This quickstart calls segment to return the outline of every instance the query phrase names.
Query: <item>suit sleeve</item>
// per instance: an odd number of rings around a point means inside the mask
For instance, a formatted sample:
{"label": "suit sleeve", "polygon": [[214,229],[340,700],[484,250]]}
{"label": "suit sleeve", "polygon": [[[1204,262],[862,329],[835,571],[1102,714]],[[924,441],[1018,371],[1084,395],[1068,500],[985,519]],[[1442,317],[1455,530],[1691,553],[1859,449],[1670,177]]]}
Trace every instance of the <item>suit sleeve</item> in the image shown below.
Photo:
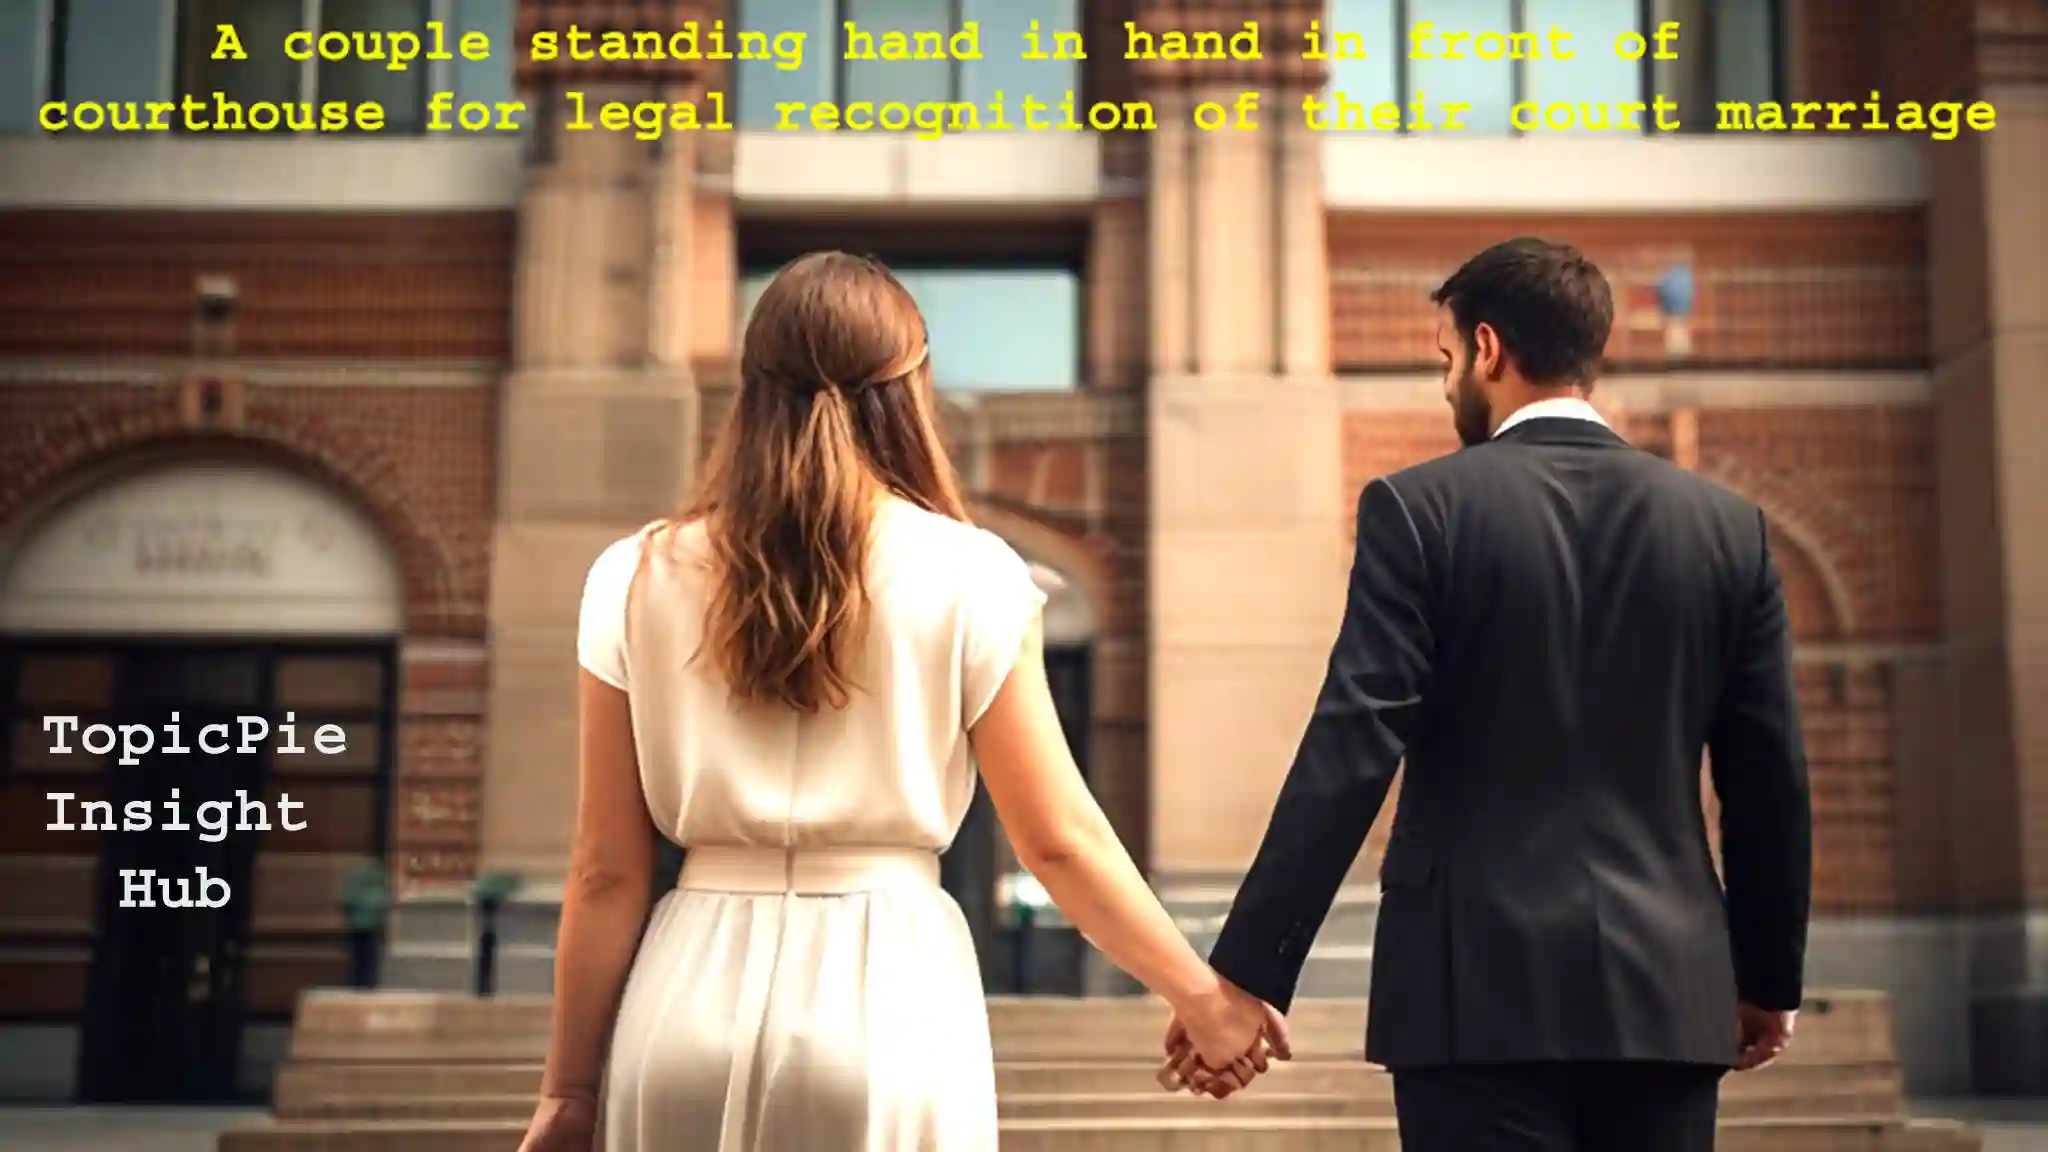
{"label": "suit sleeve", "polygon": [[1433,642],[1427,565],[1418,528],[1397,491],[1384,479],[1367,484],[1359,503],[1356,548],[1343,618],[1316,705],[1281,790],[1265,836],[1211,954],[1211,963],[1225,978],[1284,1012],[1290,1005],[1310,947],[1387,796],[1430,679]]}
{"label": "suit sleeve", "polygon": [[1721,846],[1726,905],[1739,994],[1744,1001],[1767,1010],[1791,1010],[1800,1007],[1811,887],[1811,810],[1806,756],[1795,694],[1788,615],[1780,579],[1770,554],[1761,512],[1757,531],[1764,534],[1759,575],[1740,639],[1709,730],[1710,771],[1721,809]]}

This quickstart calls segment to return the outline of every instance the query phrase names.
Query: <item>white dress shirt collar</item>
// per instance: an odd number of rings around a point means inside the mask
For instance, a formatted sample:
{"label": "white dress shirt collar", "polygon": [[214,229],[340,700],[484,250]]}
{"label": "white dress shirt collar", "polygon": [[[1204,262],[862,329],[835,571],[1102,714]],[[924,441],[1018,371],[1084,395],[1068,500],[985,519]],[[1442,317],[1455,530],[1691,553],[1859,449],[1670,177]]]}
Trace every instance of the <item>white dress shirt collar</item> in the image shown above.
{"label": "white dress shirt collar", "polygon": [[1577,397],[1552,397],[1527,404],[1510,414],[1493,433],[1496,438],[1518,424],[1530,420],[1544,418],[1584,419],[1607,427],[1608,423],[1595,407],[1585,400]]}

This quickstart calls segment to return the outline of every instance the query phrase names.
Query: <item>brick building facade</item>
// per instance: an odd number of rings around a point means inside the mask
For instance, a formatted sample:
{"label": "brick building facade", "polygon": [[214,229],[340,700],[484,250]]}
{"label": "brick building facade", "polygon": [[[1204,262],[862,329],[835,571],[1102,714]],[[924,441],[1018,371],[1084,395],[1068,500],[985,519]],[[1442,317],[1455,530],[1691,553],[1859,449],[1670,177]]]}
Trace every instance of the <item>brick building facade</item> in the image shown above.
{"label": "brick building facade", "polygon": [[[123,978],[105,953],[107,842],[43,829],[53,779],[84,797],[123,786],[115,769],[36,757],[38,717],[60,707],[129,715],[160,677],[197,713],[205,674],[156,672],[168,652],[248,662],[251,707],[281,709],[297,661],[389,673],[357,698],[309,688],[310,711],[347,712],[377,752],[358,776],[307,781],[324,834],[255,847],[253,913],[221,938],[243,942],[233,1020],[275,1021],[299,988],[346,972],[338,885],[362,855],[382,855],[406,898],[424,904],[483,869],[518,870],[541,897],[563,864],[573,797],[573,623],[582,572],[601,545],[673,506],[730,397],[748,284],[795,252],[826,245],[881,253],[927,289],[951,437],[979,519],[1066,580],[1060,641],[1084,669],[1066,701],[1091,781],[1127,841],[1164,884],[1228,877],[1246,864],[1320,671],[1339,598],[1351,501],[1365,480],[1454,447],[1431,361],[1429,288],[1485,243],[1526,232],[1580,243],[1615,283],[1619,313],[1600,399],[1630,439],[1751,496],[1770,516],[1796,623],[1817,810],[1816,980],[1891,988],[1920,1087],[2041,1083],[2048,1007],[2048,751],[2048,529],[2028,500],[2045,478],[2030,432],[2048,426],[2048,240],[2039,193],[2048,151],[2048,12],[2038,0],[1642,4],[1637,12],[1766,30],[1724,60],[1762,52],[1773,98],[1988,98],[1999,127],[1938,145],[1900,137],[1559,136],[1371,139],[1310,131],[1284,112],[1322,85],[1412,84],[1339,63],[1332,77],[1298,59],[1140,67],[1114,53],[1127,18],[1158,30],[1262,20],[1272,43],[1296,42],[1307,20],[1412,19],[1408,3],[1018,4],[1089,37],[1089,60],[988,80],[953,64],[945,92],[1034,83],[1157,108],[1156,132],[976,134],[939,139],[755,131],[748,97],[906,99],[850,65],[773,76],[692,64],[638,69],[513,67],[513,32],[615,19],[620,5],[438,0],[412,8],[492,35],[496,62],[436,65],[425,84],[535,107],[525,134],[302,139],[0,137],[0,674],[15,724],[0,867],[0,1038],[22,1052],[63,1051],[56,1092],[183,1094],[93,1079],[94,1045],[145,1045],[94,1007]],[[265,522],[230,482],[207,505],[75,513],[123,541],[174,539],[189,563],[167,583],[123,576],[98,601],[66,599],[64,547],[45,530],[116,482],[205,465],[311,481],[382,538],[394,576],[389,627],[320,625],[314,590],[265,589],[262,573],[317,565],[320,514]],[[61,34],[34,74],[36,99],[137,99],[190,82],[169,51],[155,81],[110,67],[105,0],[17,5]],[[563,86],[621,99],[735,92],[741,131],[667,134],[658,144],[564,124]],[[974,352],[1027,320],[1072,353],[1068,367],[1026,380]],[[1191,109],[1254,88],[1266,94],[1261,132],[1197,131]],[[626,6],[638,21],[759,20],[737,1]],[[276,597],[275,623],[208,629],[207,603]],[[1718,94],[1737,82],[1711,70],[1641,83]],[[299,84],[360,93],[367,82],[307,64]],[[1675,267],[1697,286],[1688,316],[1658,290]],[[1008,26],[1018,13],[974,0],[936,8]],[[219,958],[215,937],[149,948]],[[190,48],[175,15],[156,34]]]}

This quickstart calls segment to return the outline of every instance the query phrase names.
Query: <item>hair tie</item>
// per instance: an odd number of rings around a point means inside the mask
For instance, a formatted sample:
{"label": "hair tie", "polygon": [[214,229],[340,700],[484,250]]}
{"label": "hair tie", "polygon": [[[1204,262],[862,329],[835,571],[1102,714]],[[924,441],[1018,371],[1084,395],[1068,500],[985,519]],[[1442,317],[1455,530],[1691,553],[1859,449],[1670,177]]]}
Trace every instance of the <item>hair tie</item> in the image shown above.
{"label": "hair tie", "polygon": [[861,383],[860,387],[869,387],[876,386],[905,377],[923,365],[929,356],[929,345],[921,345],[916,352],[899,363],[871,375]]}

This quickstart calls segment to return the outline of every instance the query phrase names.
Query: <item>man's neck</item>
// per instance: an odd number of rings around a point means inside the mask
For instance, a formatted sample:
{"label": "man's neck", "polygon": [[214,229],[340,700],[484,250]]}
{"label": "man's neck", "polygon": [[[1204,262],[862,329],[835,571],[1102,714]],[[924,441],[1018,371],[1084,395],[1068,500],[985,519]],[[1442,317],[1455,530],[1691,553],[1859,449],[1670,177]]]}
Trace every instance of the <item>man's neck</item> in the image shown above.
{"label": "man's neck", "polygon": [[1573,400],[1589,402],[1586,390],[1576,386],[1542,388],[1523,386],[1517,390],[1516,402],[1504,407],[1495,421],[1491,433],[1495,434],[1525,409],[1542,402],[1557,400]]}

